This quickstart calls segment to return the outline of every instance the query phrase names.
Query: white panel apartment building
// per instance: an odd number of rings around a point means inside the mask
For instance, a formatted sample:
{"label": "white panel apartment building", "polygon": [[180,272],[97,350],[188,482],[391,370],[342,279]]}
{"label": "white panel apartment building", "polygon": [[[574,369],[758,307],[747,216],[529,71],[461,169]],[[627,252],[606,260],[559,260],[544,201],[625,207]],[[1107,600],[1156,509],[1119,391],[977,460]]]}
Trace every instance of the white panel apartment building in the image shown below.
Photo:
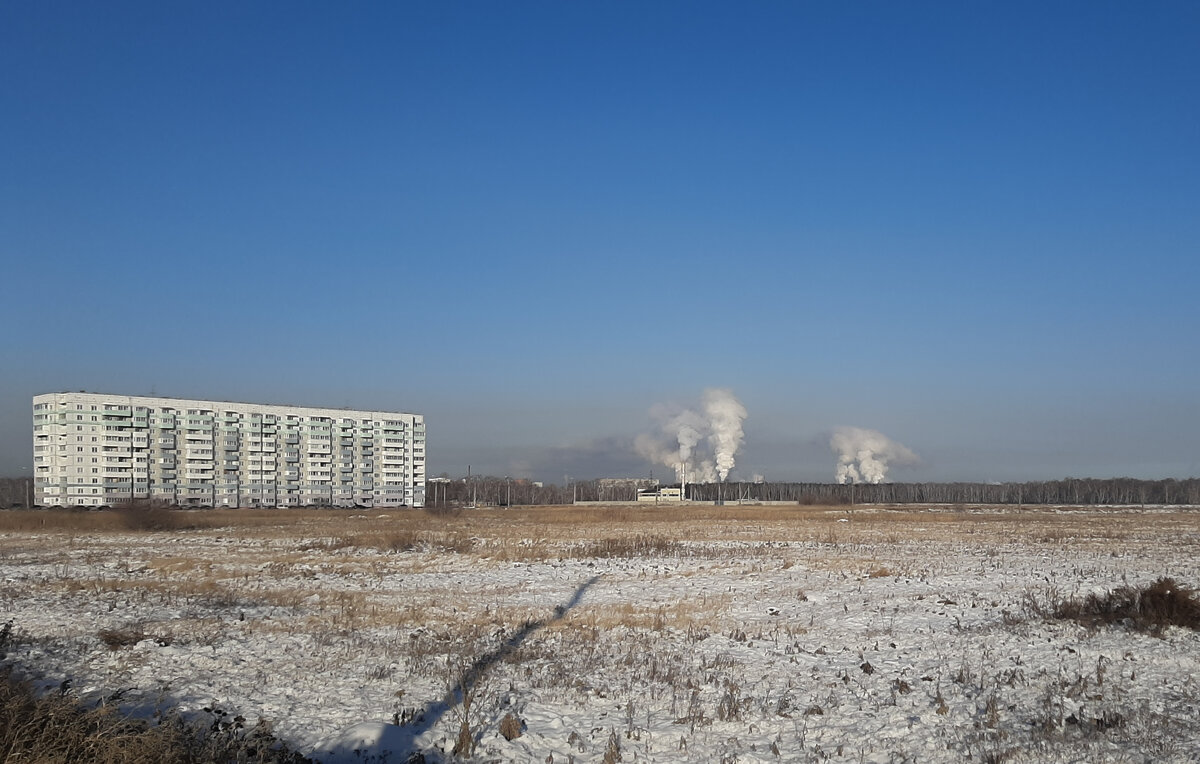
{"label": "white panel apartment building", "polygon": [[51,393],[33,397],[33,423],[36,502],[43,506],[105,506],[136,500],[155,500],[182,506],[273,507],[325,505],[387,507],[424,505],[425,465],[425,429],[423,416],[406,413],[313,408],[83,393]]}

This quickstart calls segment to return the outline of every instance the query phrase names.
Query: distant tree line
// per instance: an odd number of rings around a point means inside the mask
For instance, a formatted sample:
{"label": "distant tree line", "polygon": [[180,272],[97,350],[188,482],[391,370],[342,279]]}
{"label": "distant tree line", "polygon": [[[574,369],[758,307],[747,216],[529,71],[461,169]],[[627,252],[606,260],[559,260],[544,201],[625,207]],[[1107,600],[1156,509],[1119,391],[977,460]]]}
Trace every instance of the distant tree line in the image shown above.
{"label": "distant tree line", "polygon": [[715,501],[719,491],[725,500],[741,499],[826,504],[868,503],[873,504],[893,503],[1091,505],[1200,504],[1200,479],[1192,478],[1182,480],[1170,479],[1153,481],[1128,478],[1093,479],[1067,478],[1063,480],[998,483],[931,483],[832,484],[824,483],[728,483],[720,487],[714,484],[688,486],[688,497],[694,500]]}
{"label": "distant tree line", "polygon": [[[910,504],[1111,505],[1173,504],[1200,505],[1200,478],[1153,480],[1126,478],[1067,478],[1062,480],[1000,483],[914,483],[846,484],[787,482],[730,482],[686,485],[687,498],[696,501],[774,501],[824,505],[857,504]],[[519,506],[569,504],[575,502],[626,502],[636,500],[638,486],[635,481],[587,480],[541,485],[527,480],[490,476],[479,476],[468,479],[435,478],[426,482],[426,506]],[[26,507],[33,494],[32,478],[0,478],[0,508]]]}
{"label": "distant tree line", "polygon": [[[775,501],[808,504],[910,504],[1110,505],[1175,504],[1200,505],[1200,478],[1153,480],[1126,478],[1066,478],[1061,480],[999,483],[912,483],[844,484],[789,482],[730,482],[686,485],[687,498],[696,501]],[[531,482],[490,476],[479,476],[468,479],[436,479],[427,483],[426,504],[432,506],[569,504],[576,502],[635,501],[637,485],[598,480],[572,481],[562,486],[550,484],[541,486]]]}

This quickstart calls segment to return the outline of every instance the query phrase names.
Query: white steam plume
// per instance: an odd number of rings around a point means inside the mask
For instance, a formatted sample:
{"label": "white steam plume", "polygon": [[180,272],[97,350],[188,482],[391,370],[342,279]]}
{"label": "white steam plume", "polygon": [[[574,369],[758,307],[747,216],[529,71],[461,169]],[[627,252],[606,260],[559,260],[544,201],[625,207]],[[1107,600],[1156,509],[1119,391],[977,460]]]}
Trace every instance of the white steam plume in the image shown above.
{"label": "white steam plume", "polygon": [[839,455],[836,477],[838,483],[882,483],[891,464],[904,465],[916,464],[920,461],[918,456],[907,447],[890,439],[878,431],[854,427],[838,427],[833,430],[829,445],[831,450]]}
{"label": "white steam plume", "polygon": [[635,439],[635,447],[638,453],[646,459],[673,468],[677,480],[701,483],[725,480],[735,465],[736,454],[744,439],[742,423],[747,416],[746,410],[730,390],[713,388],[704,391],[702,413],[694,409],[656,405],[650,414],[659,421],[660,433],[656,435],[642,434]]}
{"label": "white steam plume", "polygon": [[704,405],[711,429],[709,439],[713,448],[716,467],[719,478],[723,483],[735,463],[735,455],[743,441],[742,421],[747,417],[747,411],[728,389],[707,389],[704,395]]}

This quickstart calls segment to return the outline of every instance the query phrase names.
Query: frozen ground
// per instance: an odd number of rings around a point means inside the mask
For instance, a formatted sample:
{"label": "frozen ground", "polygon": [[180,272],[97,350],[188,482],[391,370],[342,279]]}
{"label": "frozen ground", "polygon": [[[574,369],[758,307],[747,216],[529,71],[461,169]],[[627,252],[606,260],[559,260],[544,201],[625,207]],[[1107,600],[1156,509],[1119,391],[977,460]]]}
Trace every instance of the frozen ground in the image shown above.
{"label": "frozen ground", "polygon": [[[459,515],[308,513],[209,514],[200,529],[144,532],[108,527],[8,529],[0,537],[0,621],[13,621],[16,638],[6,660],[49,684],[68,679],[84,698],[109,700],[145,716],[173,706],[194,714],[210,708],[270,724],[276,735],[322,761],[403,761],[411,749],[431,761],[448,760],[465,724],[478,761],[623,762],[1174,761],[1200,761],[1200,634],[1174,626],[1157,638],[1120,625],[1089,628],[1036,615],[1049,602],[1170,576],[1185,584],[1200,585],[1200,513],[1187,508],[1006,511],[986,508],[914,510],[732,507],[688,510],[616,509],[465,512]],[[499,731],[506,715],[522,734],[508,741]]]}

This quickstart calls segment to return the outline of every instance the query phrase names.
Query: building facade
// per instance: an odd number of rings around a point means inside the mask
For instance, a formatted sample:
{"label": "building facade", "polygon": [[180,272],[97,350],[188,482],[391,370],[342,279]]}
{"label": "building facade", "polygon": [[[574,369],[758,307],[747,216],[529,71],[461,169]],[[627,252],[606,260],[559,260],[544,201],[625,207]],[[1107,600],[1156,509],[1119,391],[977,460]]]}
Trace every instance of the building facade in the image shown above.
{"label": "building facade", "polygon": [[409,413],[328,409],[84,393],[51,393],[33,397],[35,500],[41,506],[108,506],[148,499],[180,506],[268,507],[306,506],[424,507],[425,465],[425,424],[422,416]]}

